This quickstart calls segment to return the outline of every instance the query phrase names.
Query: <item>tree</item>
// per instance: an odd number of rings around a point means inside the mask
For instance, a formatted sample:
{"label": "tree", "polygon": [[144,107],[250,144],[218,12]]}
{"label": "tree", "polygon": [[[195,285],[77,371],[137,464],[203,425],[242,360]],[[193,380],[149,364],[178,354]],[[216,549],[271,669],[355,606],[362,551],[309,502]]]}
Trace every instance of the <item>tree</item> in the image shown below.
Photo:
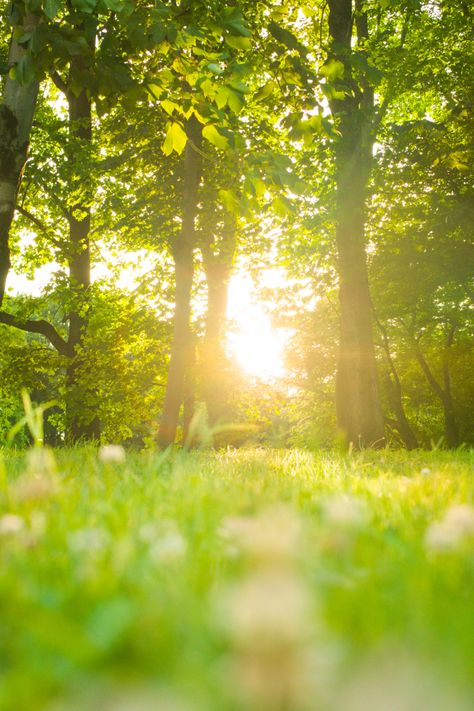
{"label": "tree", "polygon": [[17,195],[24,166],[27,158],[30,135],[39,87],[39,81],[32,70],[30,60],[26,49],[40,21],[40,15],[33,13],[19,2],[13,2],[8,5],[8,15],[7,22],[12,26],[7,67],[8,72],[5,81],[0,109],[0,309],[4,298],[6,281],[10,267],[10,230],[15,212]]}
{"label": "tree", "polygon": [[198,190],[201,174],[201,159],[200,155],[202,135],[199,121],[193,116],[186,125],[187,142],[184,155],[184,172],[183,183],[181,229],[178,237],[173,243],[172,247],[175,266],[175,301],[174,328],[165,396],[158,439],[160,447],[166,447],[173,443],[175,439],[180,407],[183,403],[186,371],[189,365],[192,349],[190,320],[191,312],[191,292],[194,272],[195,222],[197,212]]}
{"label": "tree", "polygon": [[329,31],[330,41],[329,64],[335,72],[340,72],[339,87],[340,95],[331,99],[331,110],[337,120],[340,137],[335,146],[336,198],[337,206],[336,238],[338,253],[340,316],[340,344],[336,391],[336,404],[339,427],[347,439],[356,446],[382,445],[384,441],[384,428],[378,386],[372,331],[372,313],[368,279],[365,246],[365,208],[367,187],[370,175],[374,138],[374,90],[369,80],[363,75],[359,82],[354,77],[352,39],[354,23],[356,28],[357,44],[362,50],[369,37],[368,15],[359,0],[329,0]]}

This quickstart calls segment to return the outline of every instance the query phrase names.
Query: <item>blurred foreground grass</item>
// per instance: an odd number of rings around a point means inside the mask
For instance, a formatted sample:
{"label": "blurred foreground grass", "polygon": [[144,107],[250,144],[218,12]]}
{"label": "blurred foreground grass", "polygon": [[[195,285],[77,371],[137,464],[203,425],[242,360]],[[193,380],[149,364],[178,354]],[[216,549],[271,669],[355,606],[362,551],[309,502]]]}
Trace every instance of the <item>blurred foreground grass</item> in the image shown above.
{"label": "blurred foreground grass", "polygon": [[222,711],[226,710],[279,711],[464,711],[472,708],[474,651],[474,452],[363,453],[347,458],[334,454],[314,455],[297,451],[242,450],[233,452],[162,455],[150,453],[128,454],[123,462],[121,449],[104,450],[101,460],[95,450],[87,448],[50,453],[36,450],[28,456],[9,453],[0,471],[0,709],[7,711]]}

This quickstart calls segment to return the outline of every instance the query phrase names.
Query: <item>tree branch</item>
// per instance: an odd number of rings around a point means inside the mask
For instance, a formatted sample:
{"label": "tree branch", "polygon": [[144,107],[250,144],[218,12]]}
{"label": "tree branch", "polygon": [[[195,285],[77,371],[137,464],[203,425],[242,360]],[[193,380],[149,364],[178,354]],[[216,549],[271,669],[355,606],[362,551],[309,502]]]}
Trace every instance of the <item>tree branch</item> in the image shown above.
{"label": "tree branch", "polygon": [[[386,93],[381,105],[377,108],[374,129],[377,132],[386,114],[394,93],[394,86],[389,84]],[[398,49],[400,51],[404,48],[411,18],[411,12],[407,11],[404,20],[401,31]]]}
{"label": "tree branch", "polygon": [[56,247],[61,248],[62,246],[61,242],[53,235],[47,225],[46,225],[38,218],[20,205],[17,205],[17,211],[28,219],[40,229],[44,233],[46,234],[51,241]]}
{"label": "tree branch", "polygon": [[65,82],[57,71],[51,71],[50,76],[53,82],[60,92],[64,94],[67,98],[68,88]]}
{"label": "tree branch", "polygon": [[37,333],[46,337],[53,346],[60,354],[70,358],[73,357],[74,353],[67,341],[57,332],[53,325],[44,319],[36,320],[26,319],[28,320],[22,320],[13,315],[0,310],[0,324],[5,324],[26,332]]}
{"label": "tree branch", "polygon": [[37,179],[37,183],[44,189],[47,194],[56,204],[59,208],[68,221],[72,220],[73,216],[71,212],[66,208],[62,202],[52,190],[47,186],[43,180]]}
{"label": "tree branch", "polygon": [[437,395],[444,404],[446,400],[446,394],[434,376],[421,350],[417,341],[413,341],[413,345],[415,356],[421,368],[433,390]]}

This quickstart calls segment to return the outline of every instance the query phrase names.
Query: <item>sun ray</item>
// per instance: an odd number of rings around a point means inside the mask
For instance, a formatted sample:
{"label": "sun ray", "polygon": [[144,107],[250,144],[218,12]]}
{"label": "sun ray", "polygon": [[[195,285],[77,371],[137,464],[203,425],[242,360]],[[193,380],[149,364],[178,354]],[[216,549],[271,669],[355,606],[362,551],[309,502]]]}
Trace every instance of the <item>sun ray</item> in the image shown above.
{"label": "sun ray", "polygon": [[236,274],[231,281],[229,291],[229,300],[228,315],[231,323],[231,327],[228,338],[228,348],[230,353],[236,360],[244,372],[249,375],[265,381],[281,378],[285,374],[284,359],[284,351],[287,335],[286,330],[276,328],[272,325],[271,318],[262,304],[255,299],[253,294],[254,286],[252,280],[246,275]]}

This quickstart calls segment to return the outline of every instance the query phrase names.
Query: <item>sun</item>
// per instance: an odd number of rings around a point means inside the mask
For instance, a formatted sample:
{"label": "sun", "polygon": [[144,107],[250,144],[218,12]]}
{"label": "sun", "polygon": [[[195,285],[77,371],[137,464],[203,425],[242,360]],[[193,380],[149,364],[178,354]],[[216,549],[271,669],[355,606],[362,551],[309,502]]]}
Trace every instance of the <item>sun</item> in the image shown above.
{"label": "sun", "polygon": [[284,329],[277,329],[272,326],[271,319],[261,303],[255,300],[252,293],[254,288],[253,282],[249,276],[241,274],[235,274],[231,280],[229,288],[228,317],[232,326],[228,335],[228,348],[230,355],[234,357],[245,373],[258,379],[268,381],[280,378],[285,374],[284,357],[284,351],[288,335]]}

